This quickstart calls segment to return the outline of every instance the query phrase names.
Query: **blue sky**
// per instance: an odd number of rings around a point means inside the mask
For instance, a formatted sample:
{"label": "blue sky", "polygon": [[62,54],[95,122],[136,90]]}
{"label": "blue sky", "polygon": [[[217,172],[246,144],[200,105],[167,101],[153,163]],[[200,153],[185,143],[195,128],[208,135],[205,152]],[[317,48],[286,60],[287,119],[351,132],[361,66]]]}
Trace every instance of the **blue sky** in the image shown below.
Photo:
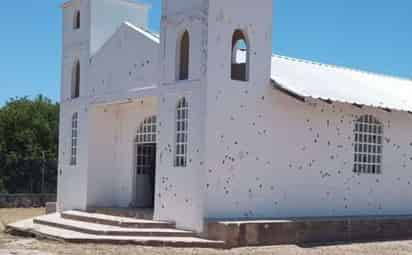
{"label": "blue sky", "polygon": [[[274,15],[273,51],[278,54],[307,59],[392,75],[412,78],[412,0],[406,0],[280,0],[276,0]],[[41,93],[55,100],[59,100],[61,45],[61,12],[59,7],[63,0],[14,0],[3,1],[0,10],[0,78],[0,106],[9,98],[16,96],[34,96]],[[161,0],[141,0],[152,5],[150,28],[158,32]]]}

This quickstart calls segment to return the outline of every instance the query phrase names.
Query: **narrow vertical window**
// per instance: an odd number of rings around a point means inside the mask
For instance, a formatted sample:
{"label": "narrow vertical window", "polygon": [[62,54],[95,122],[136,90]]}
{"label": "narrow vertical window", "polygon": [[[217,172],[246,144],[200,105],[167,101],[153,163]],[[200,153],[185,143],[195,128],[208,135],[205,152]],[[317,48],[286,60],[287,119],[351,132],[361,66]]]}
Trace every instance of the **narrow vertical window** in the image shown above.
{"label": "narrow vertical window", "polygon": [[178,50],[178,63],[179,65],[178,80],[188,80],[189,76],[189,64],[190,44],[190,39],[188,31],[185,31],[180,39]]}
{"label": "narrow vertical window", "polygon": [[80,78],[81,80],[80,73],[80,62],[78,61],[76,61],[73,67],[72,73],[71,96],[72,99],[77,98],[80,96]]}
{"label": "narrow vertical window", "polygon": [[80,29],[81,24],[81,20],[80,11],[76,11],[75,13],[73,27],[75,30]]}
{"label": "narrow vertical window", "polygon": [[71,132],[71,152],[70,165],[76,165],[77,163],[77,155],[78,137],[78,114],[77,112],[72,115]]}
{"label": "narrow vertical window", "polygon": [[241,81],[248,81],[249,77],[249,56],[250,58],[249,50],[249,46],[245,36],[244,32],[240,30],[236,30],[233,35],[232,40],[231,66],[231,79]]}
{"label": "narrow vertical window", "polygon": [[188,138],[188,117],[189,112],[188,103],[186,98],[181,98],[178,102],[176,109],[176,135],[175,139],[176,144],[175,149],[175,167],[186,167],[187,165]]}
{"label": "narrow vertical window", "polygon": [[361,174],[380,174],[382,171],[382,160],[383,126],[376,118],[370,115],[364,115],[355,121],[354,138],[355,141],[354,146],[354,172]]}

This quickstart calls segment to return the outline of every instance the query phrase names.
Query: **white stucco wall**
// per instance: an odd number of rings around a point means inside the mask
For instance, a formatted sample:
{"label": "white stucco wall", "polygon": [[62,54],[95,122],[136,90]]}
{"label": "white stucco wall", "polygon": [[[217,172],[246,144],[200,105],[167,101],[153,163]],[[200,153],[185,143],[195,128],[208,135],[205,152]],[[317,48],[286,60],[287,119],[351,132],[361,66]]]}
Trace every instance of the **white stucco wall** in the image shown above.
{"label": "white stucco wall", "polygon": [[[139,101],[147,96],[155,96],[158,77],[158,42],[156,38],[129,24],[121,23],[127,21],[146,28],[148,6],[132,4],[119,0],[92,1],[88,0],[73,0],[63,7],[63,44],[60,122],[58,196],[59,210],[85,209],[89,206],[128,206],[132,197],[131,186],[126,180],[132,181],[130,162],[126,163],[119,161],[124,156],[128,156],[127,161],[132,156],[131,147],[122,149],[121,145],[128,144],[133,140],[120,140],[134,138],[126,136],[136,131],[137,123],[148,108],[135,104],[136,109],[129,109],[125,106],[109,107],[106,113],[99,106],[103,104],[108,105]],[[71,136],[71,118],[74,112],[79,113],[78,160],[75,166],[70,166]],[[76,60],[80,60],[80,98],[71,99],[71,82],[73,66]],[[73,17],[78,9],[81,14],[81,27],[77,30],[73,30]],[[91,47],[101,50],[91,57]],[[153,104],[150,111],[154,111],[155,107]],[[140,92],[141,88],[149,88]],[[111,144],[120,147],[110,147]],[[124,123],[118,119],[125,119]],[[102,160],[101,155],[106,155]],[[118,151],[125,153],[120,155]]]}
{"label": "white stucco wall", "polygon": [[[158,142],[155,196],[155,219],[175,221],[178,227],[202,232],[204,218],[269,218],[278,217],[411,214],[412,199],[409,195],[412,179],[412,138],[408,134],[408,129],[412,124],[412,115],[400,112],[391,112],[369,107],[360,108],[347,104],[338,103],[328,104],[322,101],[312,100],[302,102],[274,89],[270,82],[272,35],[272,0],[217,0],[203,1],[164,0],[160,45],[157,38],[130,24],[120,24],[131,14],[144,27],[145,8],[136,12],[119,7],[119,12],[97,18],[103,11],[101,3],[110,7],[114,0],[104,0],[91,9],[89,1],[74,0],[73,5],[64,11],[61,112],[58,200],[61,209],[84,209],[89,206],[126,207],[134,200],[135,161],[134,140],[138,125],[147,116],[158,115]],[[372,114],[384,124],[383,169],[380,175],[358,175],[353,173],[353,121],[362,114]],[[174,167],[176,103],[185,96],[189,105],[188,167]],[[237,29],[242,29],[247,37],[250,49],[249,81],[231,81],[230,75],[232,34]],[[178,43],[181,35],[186,29],[190,36],[189,77],[188,81],[176,81]],[[79,130],[78,165],[70,166],[71,115],[75,112],[79,112]],[[81,97],[70,101],[70,80],[72,67],[76,58],[81,60]],[[78,8],[96,19],[81,16],[89,25],[78,31],[72,31],[72,17]],[[100,50],[90,57],[91,47]],[[92,30],[102,32],[94,38]]]}
{"label": "white stucco wall", "polygon": [[108,106],[95,106],[93,114],[90,115],[93,131],[90,135],[89,153],[90,157],[88,171],[88,192],[87,203],[89,207],[129,207],[135,197],[134,189],[135,181],[135,140],[138,128],[144,118],[157,114],[157,98],[143,98],[127,104],[119,104]]}
{"label": "white stucco wall", "polygon": [[[302,103],[273,89],[269,81],[269,73],[271,50],[271,1],[262,1],[257,3],[222,1],[211,1],[209,24],[206,141],[206,176],[204,186],[206,187],[205,218],[261,218],[307,216],[322,216],[404,214],[410,214],[412,209],[411,198],[407,196],[412,176],[409,170],[412,148],[406,134],[412,120],[410,114],[395,112],[389,113],[383,110],[366,107],[362,109],[349,105],[335,103],[331,105],[322,102]],[[385,125],[385,141],[383,154],[383,173],[379,175],[357,175],[353,173],[353,120],[362,114],[372,114],[380,119]],[[232,32],[238,28],[244,29],[250,44],[250,78],[248,82],[230,81],[230,48]],[[260,15],[248,15],[252,10]],[[251,4],[250,8],[244,8],[246,4]]]}
{"label": "white stucco wall", "polygon": [[[90,10],[90,1],[73,0],[65,7],[63,7],[62,61],[60,113],[59,144],[58,188],[58,210],[77,209],[85,209],[87,202],[87,176],[88,154],[87,148],[88,126],[88,99],[84,97],[85,91],[85,86],[80,87],[80,97],[71,101],[71,81],[73,69],[76,60],[80,60],[81,84],[87,83],[89,66],[88,63],[89,55],[90,35],[90,19],[87,14],[83,16],[81,20],[82,24],[81,28],[77,30],[73,29],[75,13],[79,10],[83,13],[88,13]],[[77,165],[74,166],[70,165],[72,115],[77,111],[79,119],[78,150]]]}
{"label": "white stucco wall", "polygon": [[[160,65],[162,76],[159,91],[159,126],[158,161],[157,165],[156,184],[155,219],[174,221],[181,228],[199,231],[203,231],[204,207],[204,195],[202,187],[204,168],[205,109],[206,87],[206,54],[205,50],[207,42],[207,1],[163,1],[163,15],[161,27]],[[178,102],[183,96],[187,99],[189,107],[188,151],[187,155],[188,161],[187,167],[174,167],[176,118],[176,107]],[[179,43],[181,36],[186,29],[189,33],[190,40],[189,73],[189,79],[185,81],[177,81],[177,75],[178,68],[177,64]]]}
{"label": "white stucco wall", "polygon": [[[225,107],[225,112],[213,111],[214,125],[210,126],[208,144],[209,148],[207,183],[207,218],[231,218],[242,217],[251,218],[274,217],[368,215],[410,214],[412,210],[412,198],[408,195],[411,188],[412,174],[410,170],[412,166],[412,136],[408,136],[407,127],[412,126],[412,118],[409,113],[392,112],[366,107],[361,109],[351,105],[335,103],[331,105],[320,101],[303,103],[272,89],[267,85],[259,85],[263,90],[246,94],[244,89],[233,90],[223,89],[215,103],[216,108]],[[384,137],[382,174],[353,174],[354,147],[354,120],[364,114],[371,114],[379,119],[384,125]],[[228,103],[229,98],[237,98],[236,102]]]}
{"label": "white stucco wall", "polygon": [[129,90],[151,86],[157,86],[159,78],[159,72],[158,68],[159,64],[159,44],[154,38],[148,37],[138,31],[133,27],[124,23],[114,35],[91,60],[92,62],[90,73],[90,79],[87,88],[87,94],[91,97],[98,98],[104,95],[115,96],[125,94],[130,94]]}
{"label": "white stucco wall", "polygon": [[[186,229],[194,229],[200,231],[203,229],[203,225],[204,207],[203,203],[202,174],[204,171],[204,113],[202,88],[197,83],[183,89],[179,89],[175,92],[165,93],[159,98],[159,120],[158,127],[159,131],[158,144],[158,155],[156,179],[156,185],[155,218],[165,220],[176,222],[178,227]],[[174,167],[175,143],[175,119],[176,113],[175,111],[178,100],[183,97],[187,98],[189,109],[188,152],[187,155],[188,160],[187,167]]]}
{"label": "white stucco wall", "polygon": [[[58,186],[58,205],[60,210],[77,209],[85,209],[87,201],[87,177],[88,153],[87,147],[88,143],[89,120],[88,115],[88,108],[83,99],[80,98],[71,102],[63,102],[60,107],[60,123],[59,146]],[[71,153],[71,135],[72,117],[74,112],[78,112],[78,142],[77,165],[70,165]]]}

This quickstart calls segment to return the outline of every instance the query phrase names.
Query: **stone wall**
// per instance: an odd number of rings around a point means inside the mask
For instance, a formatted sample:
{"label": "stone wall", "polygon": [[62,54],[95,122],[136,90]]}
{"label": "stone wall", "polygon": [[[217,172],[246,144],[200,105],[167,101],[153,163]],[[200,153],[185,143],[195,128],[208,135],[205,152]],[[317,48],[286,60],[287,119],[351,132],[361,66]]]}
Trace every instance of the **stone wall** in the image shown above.
{"label": "stone wall", "polygon": [[40,207],[44,207],[46,204],[46,202],[55,202],[56,200],[56,194],[0,194],[0,208],[25,208]]}

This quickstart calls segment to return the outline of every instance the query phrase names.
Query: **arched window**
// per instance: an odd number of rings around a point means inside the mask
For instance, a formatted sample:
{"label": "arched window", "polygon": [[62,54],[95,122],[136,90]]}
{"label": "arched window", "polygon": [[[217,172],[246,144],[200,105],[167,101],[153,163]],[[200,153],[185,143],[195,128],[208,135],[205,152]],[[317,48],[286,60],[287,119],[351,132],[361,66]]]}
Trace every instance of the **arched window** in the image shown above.
{"label": "arched window", "polygon": [[77,98],[80,96],[80,62],[78,61],[76,61],[73,67],[72,73],[71,96],[72,99]]}
{"label": "arched window", "polygon": [[179,66],[178,75],[178,80],[188,80],[189,76],[189,63],[190,43],[190,39],[188,31],[186,30],[182,35],[179,42],[178,53],[178,68]]}
{"label": "arched window", "polygon": [[355,121],[355,128],[354,133],[355,137],[354,152],[355,150],[354,163],[354,173],[373,174],[380,174],[382,170],[381,166],[382,160],[382,155],[383,125],[374,117],[370,115],[364,115]]}
{"label": "arched window", "polygon": [[71,152],[70,165],[76,165],[77,163],[77,155],[78,137],[78,113],[76,112],[77,113],[73,113],[72,117],[71,130]]}
{"label": "arched window", "polygon": [[80,29],[81,21],[80,11],[76,11],[74,17],[73,23],[73,27],[75,30]]}
{"label": "arched window", "polygon": [[189,111],[187,99],[183,97],[178,101],[176,109],[176,131],[175,144],[176,142],[175,151],[175,164],[174,162],[175,167],[186,167],[187,165],[188,138],[188,117]]}
{"label": "arched window", "polygon": [[232,41],[231,66],[231,79],[241,81],[248,81],[249,77],[249,56],[250,58],[249,49],[249,45],[245,35],[243,31],[239,30],[235,30],[233,34]]}
{"label": "arched window", "polygon": [[144,120],[140,125],[138,129],[135,142],[136,144],[136,173],[139,175],[144,175],[153,174],[153,166],[156,159],[156,116],[151,116],[144,119]]}

